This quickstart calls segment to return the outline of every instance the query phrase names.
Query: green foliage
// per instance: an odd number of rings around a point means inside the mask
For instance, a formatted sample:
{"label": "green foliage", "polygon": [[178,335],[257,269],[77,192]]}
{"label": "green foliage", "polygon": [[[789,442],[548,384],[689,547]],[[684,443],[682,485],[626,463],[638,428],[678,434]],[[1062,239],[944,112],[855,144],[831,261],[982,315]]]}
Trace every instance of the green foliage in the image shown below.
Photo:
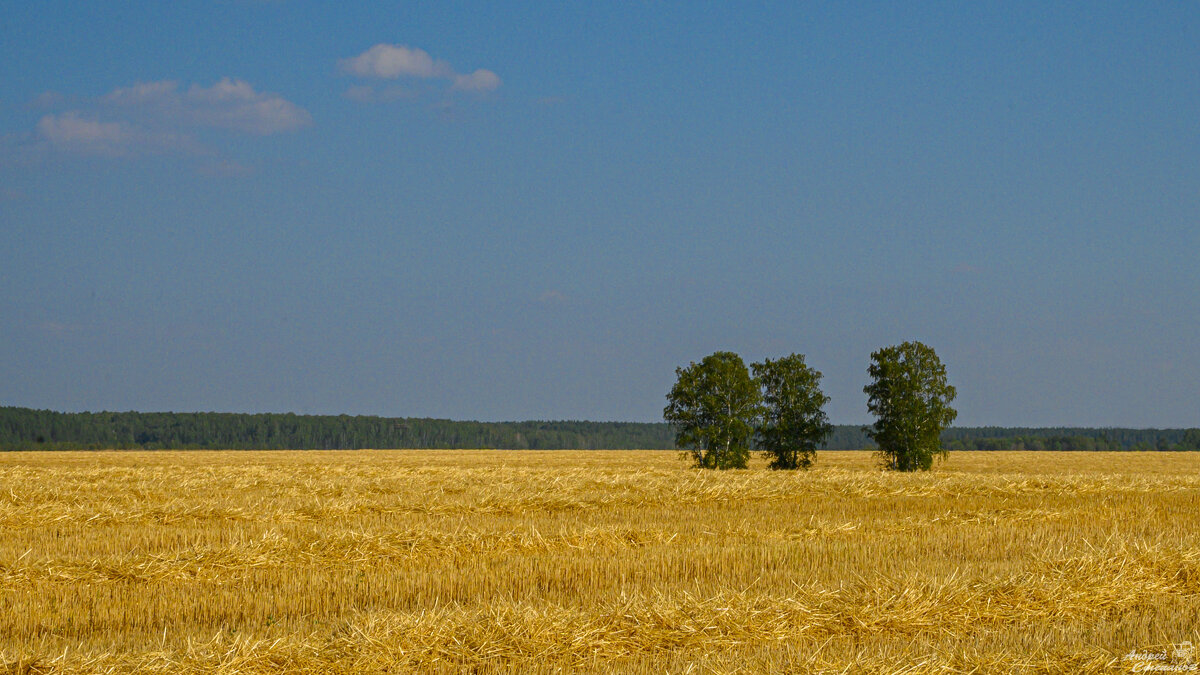
{"label": "green foliage", "polygon": [[1039,429],[987,427],[983,428],[957,428],[948,430],[942,434],[943,446],[950,450],[981,450],[988,451],[1011,450],[1052,451],[1200,451],[1200,429],[1046,428]]}
{"label": "green foliage", "polygon": [[761,396],[757,383],[751,376],[740,356],[731,352],[716,352],[700,361],[676,369],[677,381],[667,396],[669,404],[664,408],[663,417],[675,430],[677,447],[686,449],[698,467],[722,469],[746,468],[749,456],[749,445],[760,411]]}
{"label": "green foliage", "polygon": [[418,418],[386,418],[370,416],[328,416],[281,414],[100,412],[96,413],[69,413],[0,406],[0,450],[135,449],[289,449],[444,448],[565,449],[665,449],[674,448],[672,430],[664,424],[571,421],[481,422]]}
{"label": "green foliage", "polygon": [[1200,450],[1200,428],[1193,428],[1185,431],[1177,447],[1180,450]]}
{"label": "green foliage", "polygon": [[878,420],[866,431],[878,445],[887,468],[903,471],[930,470],[935,454],[946,455],[940,440],[943,431],[958,415],[950,405],[957,392],[947,381],[945,367],[932,348],[919,342],[912,341],[874,351],[868,372],[873,381],[863,388],[868,397],[868,409]]}
{"label": "green foliage", "polygon": [[[387,418],[367,416],[326,416],[283,414],[188,413],[69,413],[0,406],[0,450],[161,449],[296,449],[417,448],[593,449],[675,449],[675,431],[666,423],[585,422],[579,421],[481,422],[420,418]],[[1152,451],[1161,448],[1172,451],[1200,451],[1200,429],[950,427],[942,432],[942,446],[950,450]],[[818,449],[853,450],[876,447],[862,426],[837,425]]]}
{"label": "green foliage", "polygon": [[758,445],[771,461],[770,469],[810,468],[817,448],[830,434],[833,428],[823,408],[829,401],[819,387],[822,374],[806,365],[803,355],[793,354],[773,361],[769,359],[752,364],[753,371],[761,386],[763,395],[763,414],[757,433]]}

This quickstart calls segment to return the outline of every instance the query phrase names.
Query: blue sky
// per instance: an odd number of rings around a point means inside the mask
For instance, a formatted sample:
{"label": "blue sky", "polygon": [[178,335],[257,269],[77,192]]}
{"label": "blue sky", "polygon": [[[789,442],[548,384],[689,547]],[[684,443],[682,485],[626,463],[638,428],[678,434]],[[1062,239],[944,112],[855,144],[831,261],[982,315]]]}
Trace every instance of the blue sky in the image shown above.
{"label": "blue sky", "polygon": [[0,404],[69,410],[281,411],[486,419],[658,420],[676,367],[723,348],[753,360],[800,351],[823,373],[833,422],[867,422],[863,388],[871,350],[913,338],[930,343],[947,364],[963,425],[1198,426],[1200,420],[1200,6],[1195,3],[336,3],[203,1],[105,3],[9,2],[0,7]]}

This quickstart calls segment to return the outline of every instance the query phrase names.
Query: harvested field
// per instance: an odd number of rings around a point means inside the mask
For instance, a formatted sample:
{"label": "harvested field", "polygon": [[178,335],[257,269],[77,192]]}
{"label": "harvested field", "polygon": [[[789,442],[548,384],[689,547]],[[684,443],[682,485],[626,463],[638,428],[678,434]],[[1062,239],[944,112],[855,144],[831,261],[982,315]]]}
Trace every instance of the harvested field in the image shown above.
{"label": "harvested field", "polygon": [[1151,666],[1190,667],[1186,641],[1200,646],[1200,456],[1186,453],[956,453],[929,474],[898,475],[879,472],[869,452],[823,452],[809,472],[694,471],[674,452],[591,451],[547,452],[472,451],[16,453],[0,456],[0,672],[127,672],[160,673],[621,671],[626,672],[1131,672]]}

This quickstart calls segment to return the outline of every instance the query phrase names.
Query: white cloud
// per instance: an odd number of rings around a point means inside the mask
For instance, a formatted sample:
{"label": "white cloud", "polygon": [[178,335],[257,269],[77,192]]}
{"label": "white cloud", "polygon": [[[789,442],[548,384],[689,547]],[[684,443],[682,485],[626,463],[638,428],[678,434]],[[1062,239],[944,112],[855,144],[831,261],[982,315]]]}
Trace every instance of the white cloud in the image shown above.
{"label": "white cloud", "polygon": [[118,88],[105,95],[102,100],[107,103],[129,106],[159,105],[169,98],[175,96],[178,89],[178,83],[170,80],[153,82],[140,82],[128,87]]}
{"label": "white cloud", "polygon": [[264,135],[293,131],[312,125],[312,117],[306,110],[275,94],[258,92],[246,81],[228,78],[223,78],[210,87],[193,84],[183,92],[174,80],[138,83],[130,87],[116,89],[103,98],[103,103],[122,108],[160,123],[182,123],[189,126],[218,128]]}
{"label": "white cloud", "polygon": [[501,85],[501,79],[494,72],[484,69],[479,69],[470,74],[464,75],[457,75],[454,79],[453,88],[458,90],[484,92],[493,91]]}
{"label": "white cloud", "polygon": [[43,146],[60,151],[103,156],[125,156],[163,153],[212,154],[195,136],[203,129],[218,129],[262,135],[295,131],[313,124],[311,115],[304,109],[276,94],[256,91],[248,82],[231,78],[223,78],[207,87],[195,83],[185,88],[173,80],[142,82],[113,90],[99,99],[81,102],[78,109],[44,115],[36,124],[36,135]]}
{"label": "white cloud", "polygon": [[448,63],[434,59],[423,50],[402,45],[392,45],[380,43],[374,46],[356,57],[343,59],[339,63],[344,71],[361,77],[372,77],[392,79],[402,76],[408,76],[422,78],[449,78],[454,76],[454,72]]}
{"label": "white cloud", "polygon": [[122,143],[131,136],[131,132],[121,123],[107,123],[81,118],[77,112],[68,112],[61,115],[45,115],[37,124],[38,134],[54,143]]}
{"label": "white cloud", "polygon": [[[491,70],[478,69],[468,74],[458,73],[445,61],[433,57],[421,49],[404,45],[379,43],[357,56],[340,60],[339,65],[344,72],[363,78],[395,79],[401,77],[428,79],[438,78],[450,81],[452,89],[464,91],[487,92],[496,90],[502,82],[499,76]],[[348,97],[354,97],[359,100],[367,98],[365,90],[354,89],[354,94],[347,92]]]}
{"label": "white cloud", "polygon": [[197,149],[197,144],[187,137],[166,132],[151,132],[120,121],[104,121],[86,118],[77,111],[70,111],[60,114],[47,114],[38,121],[36,128],[38,137],[56,149],[74,152],[107,156],[121,156],[137,153],[158,153],[172,151],[192,151]]}

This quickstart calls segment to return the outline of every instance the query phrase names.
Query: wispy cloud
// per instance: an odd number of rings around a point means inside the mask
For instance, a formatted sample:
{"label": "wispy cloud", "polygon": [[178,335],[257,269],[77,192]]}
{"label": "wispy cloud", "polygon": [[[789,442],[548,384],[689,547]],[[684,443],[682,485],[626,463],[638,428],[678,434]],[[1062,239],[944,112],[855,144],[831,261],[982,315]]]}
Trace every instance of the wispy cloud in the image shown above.
{"label": "wispy cloud", "polygon": [[453,88],[458,90],[483,92],[496,90],[501,84],[501,80],[494,72],[483,69],[478,69],[472,73],[464,75],[456,75],[453,82]]}
{"label": "wispy cloud", "polygon": [[199,146],[194,140],[182,135],[167,132],[146,130],[121,121],[102,121],[84,116],[77,111],[70,111],[60,114],[47,114],[38,121],[36,128],[38,137],[55,149],[77,153],[115,157],[144,153],[152,154],[175,151],[188,152],[197,150]]}
{"label": "wispy cloud", "polygon": [[35,329],[43,333],[58,337],[65,336],[70,334],[77,333],[82,330],[81,326],[77,324],[55,321],[44,321],[34,325]]}
{"label": "wispy cloud", "polygon": [[311,115],[304,109],[276,94],[258,92],[246,81],[228,78],[223,78],[208,88],[194,83],[185,90],[180,90],[178,83],[170,80],[135,84],[130,87],[116,89],[103,98],[103,102],[112,106],[131,109],[160,121],[173,120],[190,126],[219,128],[263,135],[294,131],[312,125]]}
{"label": "wispy cloud", "polygon": [[[213,129],[261,135],[292,132],[311,125],[313,120],[307,111],[277,94],[257,91],[247,82],[231,78],[223,78],[209,87],[193,84],[185,88],[173,80],[143,82],[115,89],[102,97],[88,101],[72,110],[44,115],[36,124],[36,136],[46,146],[63,152],[114,157],[164,153],[210,154],[195,135],[202,130]],[[45,96],[43,103],[49,105],[64,99]]]}
{"label": "wispy cloud", "polygon": [[[446,80],[451,90],[482,93],[494,91],[501,86],[502,80],[495,72],[485,69],[478,69],[470,73],[458,73],[448,62],[433,57],[422,49],[404,45],[379,43],[356,56],[340,60],[339,65],[343,72],[362,78],[377,79],[391,79],[404,78]],[[360,85],[347,91],[346,97],[365,102],[380,100],[380,96],[368,94],[375,88]]]}

